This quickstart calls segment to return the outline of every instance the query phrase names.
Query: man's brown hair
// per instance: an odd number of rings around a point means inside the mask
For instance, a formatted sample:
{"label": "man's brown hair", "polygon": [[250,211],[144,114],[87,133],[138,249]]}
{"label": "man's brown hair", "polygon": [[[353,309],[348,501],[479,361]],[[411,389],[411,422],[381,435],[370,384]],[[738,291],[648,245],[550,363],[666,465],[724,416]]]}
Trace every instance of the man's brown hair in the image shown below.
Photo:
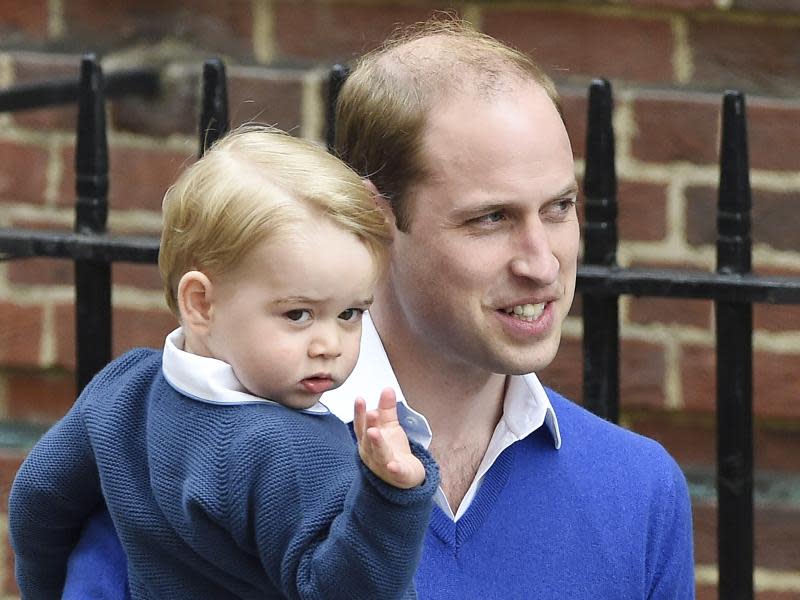
{"label": "man's brown hair", "polygon": [[561,113],[559,98],[553,82],[531,58],[487,35],[476,31],[463,20],[441,16],[408,28],[400,29],[378,48],[360,58],[343,86],[337,105],[335,146],[339,156],[363,177],[370,179],[381,195],[391,203],[398,228],[406,232],[411,223],[407,195],[411,187],[426,177],[422,147],[422,140],[428,115],[434,106],[454,94],[467,93],[490,96],[507,90],[517,82],[532,82],[542,87]]}

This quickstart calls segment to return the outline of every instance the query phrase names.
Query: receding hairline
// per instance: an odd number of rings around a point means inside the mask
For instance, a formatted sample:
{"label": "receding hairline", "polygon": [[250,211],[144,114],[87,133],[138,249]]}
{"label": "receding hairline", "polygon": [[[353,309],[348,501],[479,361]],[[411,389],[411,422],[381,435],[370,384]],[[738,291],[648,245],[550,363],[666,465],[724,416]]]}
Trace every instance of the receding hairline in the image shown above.
{"label": "receding hairline", "polygon": [[381,70],[387,77],[399,83],[404,81],[419,94],[422,89],[429,95],[428,102],[441,99],[453,94],[474,93],[489,96],[507,91],[516,85],[532,82],[544,90],[561,113],[559,98],[552,80],[533,59],[521,51],[467,26],[464,22],[451,19],[435,20],[400,29],[380,47],[361,58],[360,65],[371,64],[370,70]]}

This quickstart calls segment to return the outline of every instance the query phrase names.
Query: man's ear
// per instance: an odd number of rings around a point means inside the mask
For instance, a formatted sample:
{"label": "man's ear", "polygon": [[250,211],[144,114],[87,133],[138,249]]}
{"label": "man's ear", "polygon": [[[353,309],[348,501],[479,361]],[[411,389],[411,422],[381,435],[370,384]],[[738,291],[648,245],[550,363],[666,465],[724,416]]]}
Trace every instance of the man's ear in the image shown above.
{"label": "man's ear", "polygon": [[390,202],[387,198],[382,195],[372,181],[367,178],[362,179],[362,180],[366,188],[367,188],[376,204],[383,213],[386,220],[393,232],[396,228],[396,218]]}
{"label": "man's ear", "polygon": [[195,335],[203,336],[208,331],[213,311],[213,285],[211,281],[204,273],[195,270],[184,273],[179,282],[177,292],[177,299],[181,320],[181,325],[189,330]]}

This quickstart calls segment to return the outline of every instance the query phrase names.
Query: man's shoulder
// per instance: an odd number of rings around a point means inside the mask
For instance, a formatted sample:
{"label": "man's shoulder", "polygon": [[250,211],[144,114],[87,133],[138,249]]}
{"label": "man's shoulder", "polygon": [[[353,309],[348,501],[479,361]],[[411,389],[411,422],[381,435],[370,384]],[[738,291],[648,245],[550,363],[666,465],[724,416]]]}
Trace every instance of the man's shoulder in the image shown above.
{"label": "man's shoulder", "polygon": [[560,451],[569,456],[592,463],[594,469],[601,471],[608,469],[651,480],[674,481],[683,477],[677,464],[673,458],[659,442],[605,420],[549,388],[545,388],[549,399],[557,416],[562,438],[562,447]]}

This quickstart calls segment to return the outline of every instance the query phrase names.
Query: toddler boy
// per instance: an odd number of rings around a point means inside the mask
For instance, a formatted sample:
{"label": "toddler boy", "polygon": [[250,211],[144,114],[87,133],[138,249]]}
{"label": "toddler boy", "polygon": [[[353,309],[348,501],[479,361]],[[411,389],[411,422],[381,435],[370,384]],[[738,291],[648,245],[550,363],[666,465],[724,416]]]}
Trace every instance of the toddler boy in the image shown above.
{"label": "toddler boy", "polygon": [[77,542],[83,522],[105,500],[127,556],[132,598],[250,598],[379,599],[415,597],[412,581],[438,481],[437,465],[424,449],[410,444],[398,422],[393,391],[384,389],[377,411],[366,411],[363,399],[356,399],[354,428],[359,450],[352,445],[349,430],[318,401],[323,392],[339,386],[352,371],[358,357],[362,314],[370,305],[389,239],[383,216],[358,176],[322,148],[271,129],[250,126],[230,133],[180,176],[164,198],[164,223],[159,259],[168,304],[181,326],[167,337],[163,351],[136,349],[114,361],[92,380],[68,414],[41,439],[20,469],[10,496],[9,524],[22,598],[56,598],[61,594],[68,556]]}

